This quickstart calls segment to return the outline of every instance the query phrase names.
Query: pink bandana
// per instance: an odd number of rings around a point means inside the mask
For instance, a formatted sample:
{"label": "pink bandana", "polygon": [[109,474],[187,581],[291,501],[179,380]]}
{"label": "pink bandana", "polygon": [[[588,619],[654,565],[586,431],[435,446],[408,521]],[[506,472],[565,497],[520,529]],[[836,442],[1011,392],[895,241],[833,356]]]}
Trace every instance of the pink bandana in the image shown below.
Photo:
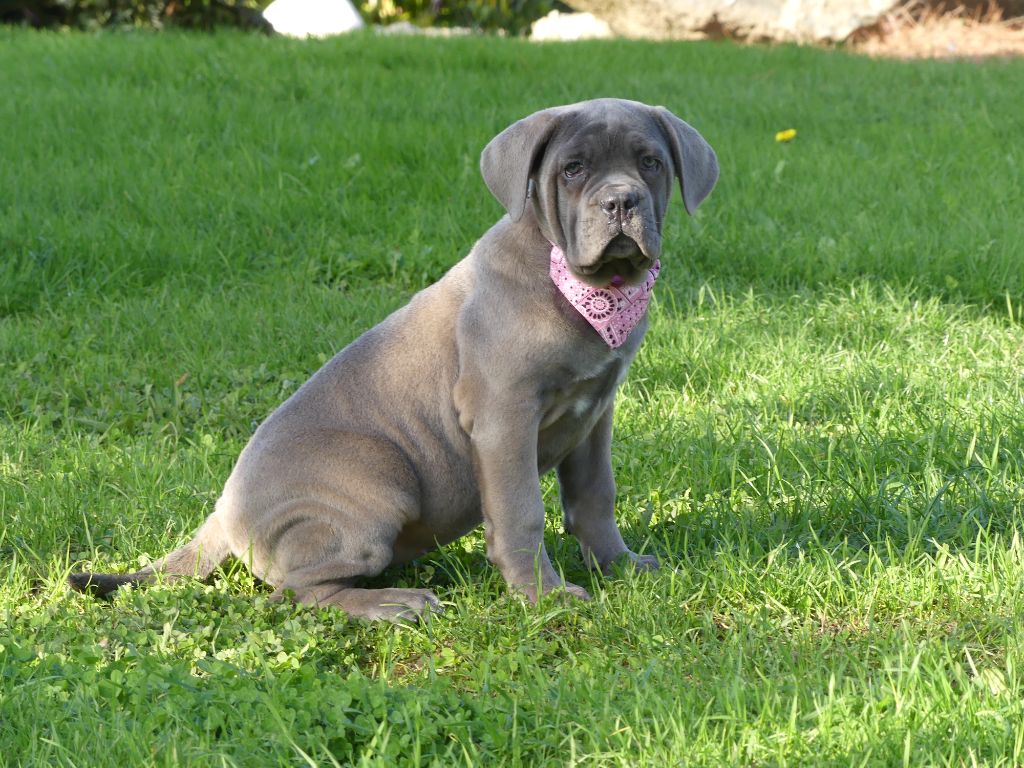
{"label": "pink bandana", "polygon": [[622,345],[646,313],[655,280],[660,272],[660,261],[656,261],[643,284],[636,286],[616,285],[616,278],[609,286],[596,288],[575,278],[567,268],[564,253],[553,244],[550,259],[550,276],[562,294],[599,334],[606,343],[613,349]]}

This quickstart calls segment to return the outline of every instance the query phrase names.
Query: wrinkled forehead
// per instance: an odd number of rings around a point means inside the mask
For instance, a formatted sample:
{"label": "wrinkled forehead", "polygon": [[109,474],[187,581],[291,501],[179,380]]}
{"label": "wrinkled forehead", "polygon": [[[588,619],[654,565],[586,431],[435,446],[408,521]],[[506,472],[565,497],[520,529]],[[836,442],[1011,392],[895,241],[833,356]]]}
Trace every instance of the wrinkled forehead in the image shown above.
{"label": "wrinkled forehead", "polygon": [[654,153],[664,149],[663,137],[659,126],[654,117],[646,111],[625,108],[613,105],[599,109],[580,110],[566,116],[554,137],[551,147],[557,150],[554,154],[560,157],[595,158],[621,156],[635,156],[640,153]]}

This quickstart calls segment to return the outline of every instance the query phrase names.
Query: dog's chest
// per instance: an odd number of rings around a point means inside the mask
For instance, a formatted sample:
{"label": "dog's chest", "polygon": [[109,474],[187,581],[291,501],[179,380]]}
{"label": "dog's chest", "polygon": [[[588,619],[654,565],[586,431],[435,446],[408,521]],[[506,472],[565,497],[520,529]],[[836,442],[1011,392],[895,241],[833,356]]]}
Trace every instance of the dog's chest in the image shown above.
{"label": "dog's chest", "polygon": [[538,443],[539,463],[542,472],[556,465],[574,448],[588,436],[597,422],[613,401],[617,389],[625,375],[632,355],[614,355],[599,364],[575,369],[560,378],[559,384],[548,391],[543,398]]}

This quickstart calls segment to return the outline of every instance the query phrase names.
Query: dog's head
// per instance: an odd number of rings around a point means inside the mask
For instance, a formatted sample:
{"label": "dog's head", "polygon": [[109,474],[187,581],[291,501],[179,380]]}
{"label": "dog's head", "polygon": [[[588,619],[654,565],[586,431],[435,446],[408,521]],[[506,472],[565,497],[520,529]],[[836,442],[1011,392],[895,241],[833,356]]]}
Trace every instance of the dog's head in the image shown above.
{"label": "dog's head", "polygon": [[720,171],[715,153],[699,133],[666,109],[618,99],[601,99],[540,111],[510,126],[486,145],[481,157],[481,168],[486,184],[514,221],[520,220],[529,201],[544,235],[564,251],[569,268],[581,279],[596,286],[605,285],[616,275],[630,282],[641,281],[660,254],[662,226],[675,175],[678,179],[686,209],[691,215],[714,187]]}

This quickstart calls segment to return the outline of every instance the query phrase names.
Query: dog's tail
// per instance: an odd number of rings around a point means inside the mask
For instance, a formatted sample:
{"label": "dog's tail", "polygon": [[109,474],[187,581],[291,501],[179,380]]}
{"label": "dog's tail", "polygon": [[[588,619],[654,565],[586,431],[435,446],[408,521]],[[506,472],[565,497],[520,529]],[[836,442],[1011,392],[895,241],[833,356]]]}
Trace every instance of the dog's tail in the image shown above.
{"label": "dog's tail", "polygon": [[170,580],[189,575],[203,580],[232,552],[216,512],[204,522],[190,542],[150,565],[136,572],[127,574],[73,573],[68,576],[69,585],[75,590],[102,596],[110,593],[122,586],[152,582],[159,574]]}

